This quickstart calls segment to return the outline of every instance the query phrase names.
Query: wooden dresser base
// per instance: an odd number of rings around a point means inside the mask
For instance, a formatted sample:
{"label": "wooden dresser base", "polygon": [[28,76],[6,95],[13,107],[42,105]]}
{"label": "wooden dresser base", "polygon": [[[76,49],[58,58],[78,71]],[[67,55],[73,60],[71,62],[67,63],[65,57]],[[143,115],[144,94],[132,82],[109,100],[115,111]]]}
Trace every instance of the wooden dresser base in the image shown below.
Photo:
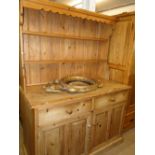
{"label": "wooden dresser base", "polygon": [[106,149],[121,141],[122,141],[122,126],[124,111],[127,102],[128,94],[129,87],[121,84],[110,82],[112,81],[104,81],[104,87],[95,91],[83,94],[46,94],[38,89],[34,92],[28,92],[26,93],[20,90],[20,109],[21,121],[23,129],[24,141],[25,147],[29,155],[46,155],[50,154],[57,155],[94,155],[101,151]]}
{"label": "wooden dresser base", "polygon": [[[119,143],[120,143],[124,140],[123,139],[122,137],[118,137],[114,138],[103,144],[99,146],[92,150],[94,151],[89,154],[90,155],[95,155],[101,151],[102,151],[102,152],[107,150],[116,145]],[[24,142],[22,145],[23,152],[24,154],[22,155],[28,155]]]}

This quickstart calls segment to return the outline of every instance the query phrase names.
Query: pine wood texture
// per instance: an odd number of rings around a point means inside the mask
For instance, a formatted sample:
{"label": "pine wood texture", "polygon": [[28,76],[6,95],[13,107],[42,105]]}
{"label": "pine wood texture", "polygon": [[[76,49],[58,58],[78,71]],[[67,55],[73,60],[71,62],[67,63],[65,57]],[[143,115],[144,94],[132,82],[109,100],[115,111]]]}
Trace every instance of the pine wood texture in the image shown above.
{"label": "pine wood texture", "polygon": [[114,137],[120,134],[122,129],[122,126],[121,126],[124,109],[124,108],[123,104],[118,104],[118,105],[113,107],[112,111],[111,126],[110,127],[109,138]]}
{"label": "pine wood texture", "polygon": [[106,141],[107,140],[108,126],[108,121],[109,123],[108,119],[109,115],[108,116],[109,111],[108,110],[101,113],[97,114],[96,113],[94,125],[95,126],[94,129],[94,134],[93,132],[94,136],[93,134],[94,139],[93,144],[94,142],[93,147],[94,147]]}
{"label": "pine wood texture", "polygon": [[[113,82],[108,81],[104,81],[104,88],[98,89],[98,90],[82,94],[51,94],[45,93],[42,87],[36,86],[30,86],[26,93],[22,88],[20,89],[21,99],[21,117],[24,123],[23,130],[26,136],[25,144],[28,154],[29,155],[44,155],[53,154],[60,155],[64,154],[66,155],[70,154],[83,155],[87,155],[92,153],[98,149],[104,148],[113,144],[110,140],[114,138],[114,143],[121,138],[122,121],[124,109],[126,103],[128,91],[130,87],[120,84]],[[30,124],[26,117],[30,118],[31,123]]]}
{"label": "pine wood texture", "polygon": [[118,20],[114,27],[112,35],[110,42],[109,52],[108,61],[110,69],[109,74],[109,79],[112,80],[132,86],[132,88],[129,93],[128,104],[126,108],[126,116],[124,119],[124,130],[127,130],[134,126],[134,115],[132,115],[132,119],[130,120],[126,118],[129,114],[134,112],[134,86],[134,75],[135,77],[134,68],[134,42],[135,21],[135,16],[134,12],[130,13],[127,13],[115,16],[119,19]]}
{"label": "pine wood texture", "polygon": [[56,155],[63,154],[64,150],[63,152],[64,140],[64,128],[62,127],[58,127],[60,128],[53,129],[53,131],[47,132],[45,135],[45,140],[46,138],[45,144],[45,148],[46,146],[45,150],[45,154],[54,154]]}
{"label": "pine wood texture", "polygon": [[134,54],[134,14],[124,14],[126,15],[122,15],[118,16],[118,22],[115,24],[110,42],[109,52],[108,61],[110,69],[110,79],[113,80],[123,83],[128,84],[129,82],[129,77],[131,73],[130,72],[133,60]]}
{"label": "pine wood texture", "polygon": [[27,8],[35,9],[36,10],[40,10],[49,11],[55,13],[63,14],[68,16],[77,17],[84,19],[100,22],[108,24],[111,24],[115,22],[116,18],[114,17],[107,16],[105,15],[101,15],[97,13],[84,10],[85,9],[78,9],[61,4],[58,4],[48,0],[22,0],[21,2],[21,6]]}
{"label": "pine wood texture", "polygon": [[[75,103],[71,105],[63,105],[58,107],[48,108],[48,110],[46,109],[40,110],[39,113],[39,124],[40,126],[47,125],[52,122],[54,123],[55,122],[62,121],[68,119],[69,119],[74,116],[75,117],[82,113],[86,113],[90,111],[91,111],[91,100],[88,100],[84,101],[80,101],[82,102]],[[54,116],[57,115],[57,117]]]}
{"label": "pine wood texture", "polygon": [[[29,155],[86,155],[91,154],[102,147],[105,148],[121,140],[121,133],[124,110],[127,102],[128,91],[130,87],[125,85],[109,81],[109,76],[112,81],[116,74],[115,70],[118,66],[119,80],[123,79],[125,75],[121,72],[126,72],[125,55],[122,48],[118,47],[121,52],[120,57],[116,59],[114,55],[116,54],[115,43],[113,43],[111,36],[116,17],[110,17],[54,3],[47,0],[20,0],[20,59],[21,63],[20,70],[21,85],[20,92],[21,97],[20,104],[20,114],[23,125],[23,130],[25,137],[25,145]],[[90,78],[101,79],[103,83],[103,88],[98,89],[91,92],[75,94],[70,94],[66,92],[58,93],[46,93],[42,85],[52,80],[61,78],[69,75],[79,75],[86,76]],[[122,35],[123,37],[126,32],[125,24]],[[111,52],[109,55],[109,46]],[[131,23],[128,28],[132,27]],[[125,49],[129,46],[126,44]]]}
{"label": "pine wood texture", "polygon": [[34,111],[31,107],[29,103],[22,90],[20,89],[19,99],[21,100],[19,100],[20,106],[19,104],[20,112],[20,116],[22,117],[20,117],[22,124],[23,127],[25,132],[23,132],[24,136],[24,143],[26,146],[28,154],[34,154],[35,152],[35,126],[34,119],[35,121]]}
{"label": "pine wood texture", "polygon": [[134,56],[133,54],[133,60],[131,66],[129,80],[129,85],[132,87],[130,91],[129,90],[129,95],[128,104],[127,104],[125,117],[124,124],[124,131],[126,131],[134,127],[135,125],[135,67],[134,69],[135,65]]}
{"label": "pine wood texture", "polygon": [[80,155],[84,155],[88,153],[87,150],[88,144],[87,146],[88,132],[87,127],[90,123],[90,117],[89,113],[88,115],[79,116],[78,119],[74,118],[62,122],[60,126],[57,122],[55,126],[51,126],[47,127],[46,126],[42,127],[39,128],[39,140],[38,138],[39,144],[38,142],[39,147],[38,154],[41,155],[51,154],[62,155],[62,154],[67,155],[73,155],[71,154]]}
{"label": "pine wood texture", "polygon": [[59,79],[67,75],[80,75],[94,78],[100,78],[109,79],[109,70],[107,61],[109,44],[109,39],[111,35],[112,31],[112,25],[109,25],[94,21],[73,17],[46,11],[33,9],[23,6],[23,13],[21,14],[23,21],[21,25],[21,36],[22,40],[21,49],[21,63],[23,64],[22,71],[24,86],[38,85],[41,84],[46,83],[54,79]]}
{"label": "pine wood texture", "polygon": [[108,39],[104,38],[90,37],[81,36],[69,35],[55,33],[51,33],[39,32],[24,31],[23,30],[23,34],[31,35],[38,36],[46,37],[59,38],[75,39],[80,40],[88,40],[101,41],[105,41]]}
{"label": "pine wood texture", "polygon": [[70,126],[70,130],[69,143],[69,147],[68,154],[70,155],[74,154],[75,155],[79,155],[86,154],[86,145],[85,145],[87,137],[86,135],[87,121],[86,119],[81,119],[83,120],[74,121],[73,123],[69,124]]}
{"label": "pine wood texture", "polygon": [[38,147],[39,145],[37,152],[38,155],[48,155],[52,154],[57,155],[64,154],[65,150],[64,151],[64,146],[66,141],[65,138],[66,140],[65,133],[65,126],[63,125],[60,126],[49,130],[41,131],[40,129],[38,140]]}
{"label": "pine wood texture", "polygon": [[[83,93],[71,94],[64,92],[56,94],[54,93],[46,93],[43,88],[43,86],[30,86],[27,88],[27,92],[25,92],[26,97],[29,99],[31,106],[31,108],[35,109],[38,108],[46,108],[47,106],[52,107],[56,106],[63,105],[65,100],[65,106],[73,101],[77,103],[77,101],[84,101],[92,97],[103,95],[105,95],[109,93],[113,93],[118,92],[122,90],[125,90],[123,91],[130,89],[128,86],[113,82],[109,81],[103,80],[103,88],[98,89],[90,92]],[[124,100],[127,96],[126,97],[126,93],[122,93],[124,94],[120,94],[110,95],[104,99],[106,102],[106,103],[120,101]],[[98,104],[96,107],[97,108]],[[114,98],[114,101],[113,100]],[[110,101],[111,100],[113,101]]]}

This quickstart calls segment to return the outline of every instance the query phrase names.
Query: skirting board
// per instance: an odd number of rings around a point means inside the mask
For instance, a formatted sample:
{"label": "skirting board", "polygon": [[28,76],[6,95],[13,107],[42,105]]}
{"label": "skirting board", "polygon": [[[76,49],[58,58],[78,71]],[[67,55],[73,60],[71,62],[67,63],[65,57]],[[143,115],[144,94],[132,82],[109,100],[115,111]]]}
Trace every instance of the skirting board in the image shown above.
{"label": "skirting board", "polygon": [[98,146],[92,150],[92,152],[88,155],[95,155],[101,151],[109,149],[113,146],[118,144],[119,143],[123,141],[123,139],[120,135],[119,137],[116,137],[110,140],[109,141],[109,142],[104,143],[99,146]]}

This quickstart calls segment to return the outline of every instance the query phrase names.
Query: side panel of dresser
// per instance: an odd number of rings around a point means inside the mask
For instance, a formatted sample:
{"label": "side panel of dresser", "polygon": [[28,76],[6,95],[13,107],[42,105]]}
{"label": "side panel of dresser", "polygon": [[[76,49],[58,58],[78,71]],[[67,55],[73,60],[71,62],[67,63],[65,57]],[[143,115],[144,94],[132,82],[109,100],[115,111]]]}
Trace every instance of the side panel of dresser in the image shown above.
{"label": "side panel of dresser", "polygon": [[20,88],[19,101],[20,119],[23,129],[24,141],[24,145],[26,148],[26,152],[27,150],[28,155],[35,155],[35,135],[34,118],[34,112],[30,107],[28,102],[24,95],[24,94]]}
{"label": "side panel of dresser", "polygon": [[113,80],[122,83],[130,85],[132,88],[130,91],[129,96],[128,103],[126,107],[126,112],[124,126],[124,130],[127,130],[133,127],[134,127],[134,103],[135,105],[134,96],[134,75],[135,77],[134,68],[134,53],[135,55],[134,46],[134,31],[135,23],[134,19],[135,17],[134,13],[128,13],[130,14],[123,15],[118,16],[118,20],[114,26],[114,27],[110,43],[109,54],[108,61],[110,69],[110,80]]}
{"label": "side panel of dresser", "polygon": [[129,129],[134,127],[135,123],[135,62],[134,58],[135,58],[133,54],[133,60],[131,65],[130,72],[131,73],[129,77],[129,85],[133,87],[132,88],[130,92],[129,93],[129,98],[128,103],[126,108],[126,112],[124,121],[124,125],[123,127],[124,131],[125,131]]}

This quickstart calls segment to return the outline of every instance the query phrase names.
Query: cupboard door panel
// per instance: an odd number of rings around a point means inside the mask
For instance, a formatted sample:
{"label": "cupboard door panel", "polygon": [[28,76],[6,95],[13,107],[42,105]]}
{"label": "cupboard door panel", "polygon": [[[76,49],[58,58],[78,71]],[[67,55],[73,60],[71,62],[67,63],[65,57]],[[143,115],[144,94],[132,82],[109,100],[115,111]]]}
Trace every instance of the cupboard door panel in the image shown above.
{"label": "cupboard door panel", "polygon": [[80,117],[79,115],[79,118],[76,118],[70,121],[66,120],[66,124],[64,121],[64,125],[58,126],[59,127],[49,129],[49,127],[42,128],[40,133],[39,136],[39,145],[38,150],[39,148],[38,154],[41,155],[86,155],[88,151],[89,139],[89,134],[90,132],[88,126],[90,125],[91,117],[89,116],[84,116]]}
{"label": "cupboard door panel", "polygon": [[118,106],[117,106],[112,109],[111,120],[110,129],[109,138],[115,137],[115,136],[119,135],[121,131],[122,119],[123,112],[124,106],[122,105]]}
{"label": "cupboard door panel", "polygon": [[64,155],[64,143],[65,145],[64,138],[64,126],[60,127],[59,127],[51,130],[45,133],[45,155]]}
{"label": "cupboard door panel", "polygon": [[95,123],[93,136],[94,138],[93,143],[93,147],[94,147],[106,141],[108,132],[108,128],[109,116],[109,112],[107,111],[105,111],[101,113],[95,115]]}
{"label": "cupboard door panel", "polygon": [[81,155],[85,154],[85,150],[86,144],[85,146],[86,140],[86,126],[87,122],[84,118],[84,120],[80,120],[72,123],[70,125],[69,123],[70,129],[69,145],[69,147],[68,154],[71,155]]}
{"label": "cupboard door panel", "polygon": [[131,37],[133,37],[132,35],[133,21],[131,20],[126,20],[116,23],[111,40],[110,45],[109,59],[109,63],[117,64],[122,65],[126,65],[128,63],[129,59],[130,52],[131,48]]}
{"label": "cupboard door panel", "polygon": [[110,68],[110,74],[109,79],[114,81],[122,83],[124,80],[125,75],[124,77],[125,73],[126,72],[116,69]]}

